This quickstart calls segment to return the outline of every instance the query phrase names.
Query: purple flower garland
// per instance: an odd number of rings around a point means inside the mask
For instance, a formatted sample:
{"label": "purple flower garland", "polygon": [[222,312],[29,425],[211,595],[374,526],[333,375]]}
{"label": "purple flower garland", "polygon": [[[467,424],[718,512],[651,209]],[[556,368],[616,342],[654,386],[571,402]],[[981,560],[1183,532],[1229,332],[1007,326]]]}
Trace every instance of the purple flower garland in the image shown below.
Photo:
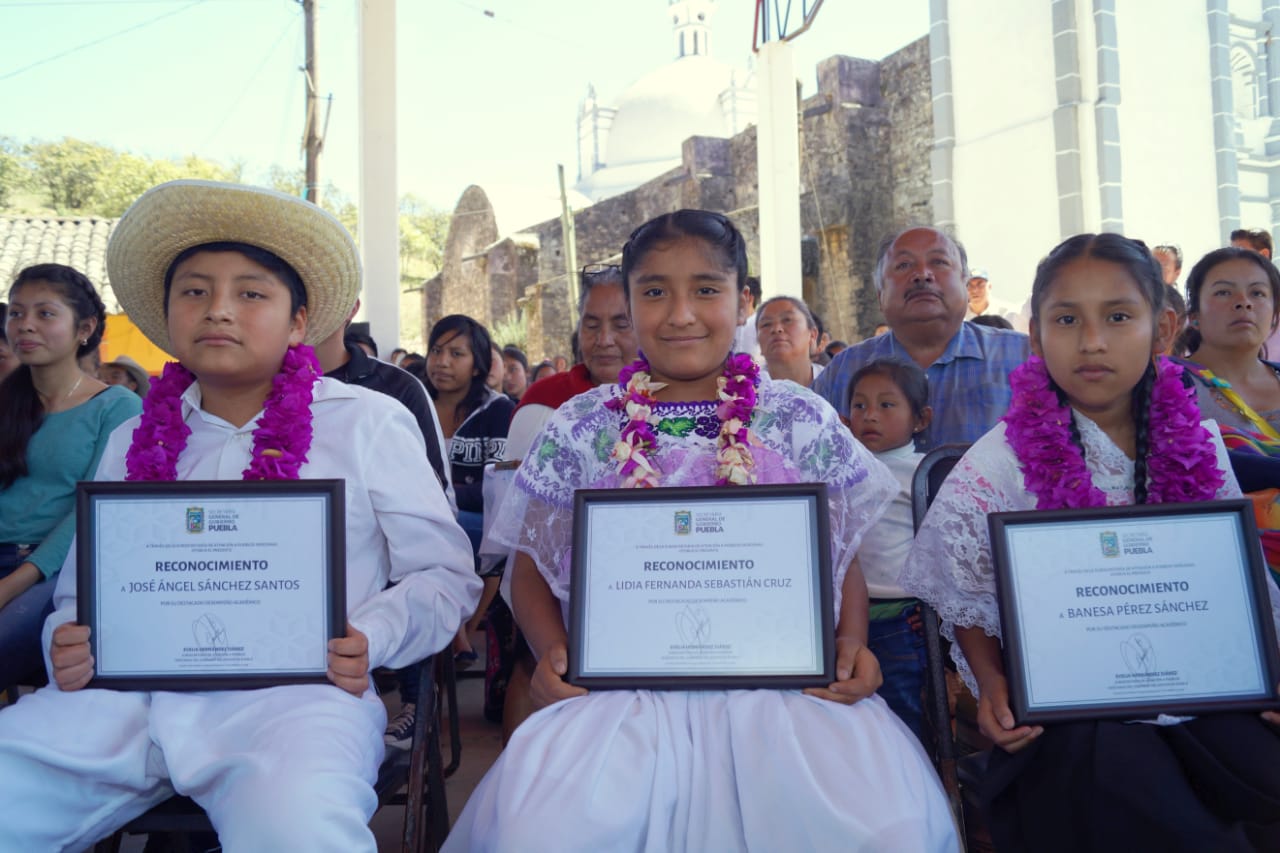
{"label": "purple flower garland", "polygon": [[[243,480],[275,480],[298,479],[300,466],[305,463],[313,438],[311,405],[314,384],[319,375],[319,365],[311,346],[290,346],[286,353],[280,370],[272,380],[272,388],[264,403],[264,410],[255,429],[251,462],[242,474]],[[127,471],[126,479],[130,481],[171,481],[177,478],[177,461],[185,447],[191,431],[182,416],[182,395],[195,380],[195,376],[178,362],[169,362],[144,401],[141,422],[134,432],[131,445],[126,455]]]}
{"label": "purple flower garland", "polygon": [[[1011,373],[1012,403],[1005,417],[1006,439],[1018,457],[1026,488],[1037,496],[1037,509],[1082,508],[1106,506],[1106,495],[1094,485],[1081,448],[1071,437],[1071,410],[1054,392],[1044,360],[1035,355]],[[1150,481],[1148,500],[1152,503],[1174,503],[1212,500],[1224,481],[1208,430],[1200,424],[1201,416],[1192,390],[1181,384],[1182,366],[1161,357],[1157,362],[1157,377],[1151,389],[1149,407],[1150,436],[1147,469]]]}
{"label": "purple flower garland", "polygon": [[[742,485],[754,482],[754,460],[749,445],[756,442],[749,428],[756,401],[759,382],[759,367],[748,354],[733,354],[726,361],[723,375],[718,378],[716,414],[721,423],[717,441],[716,485]],[[649,457],[658,444],[654,428],[659,420],[652,410],[656,400],[654,393],[666,387],[665,383],[652,383],[649,364],[641,352],[635,362],[620,371],[619,380],[622,396],[609,400],[605,405],[612,410],[626,413],[627,419],[611,454],[624,478],[623,488],[659,486],[661,472]]]}

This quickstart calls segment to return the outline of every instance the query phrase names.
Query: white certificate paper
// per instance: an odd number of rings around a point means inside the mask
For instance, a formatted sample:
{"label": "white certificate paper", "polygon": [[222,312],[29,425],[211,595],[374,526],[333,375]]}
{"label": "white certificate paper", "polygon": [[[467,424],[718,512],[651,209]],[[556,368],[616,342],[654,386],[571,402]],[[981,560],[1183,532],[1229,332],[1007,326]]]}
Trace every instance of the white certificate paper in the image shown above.
{"label": "white certificate paper", "polygon": [[825,641],[822,578],[817,561],[827,542],[814,543],[814,514],[823,503],[808,497],[760,497],[729,501],[724,498],[738,490],[718,490],[721,497],[590,503],[586,505],[584,553],[578,556],[581,630],[578,640],[576,674],[582,678],[748,677],[753,678],[806,675],[824,677],[828,645]]}
{"label": "white certificate paper", "polygon": [[108,679],[219,677],[224,676],[280,678],[322,676],[327,666],[328,617],[331,612],[329,501],[321,494],[232,493],[174,497],[162,494],[98,498],[91,503],[93,582],[91,593],[96,676]]}
{"label": "white certificate paper", "polygon": [[1034,711],[1161,705],[1190,707],[1217,700],[1269,694],[1274,688],[1266,671],[1266,650],[1261,647],[1256,625],[1257,603],[1249,569],[1250,557],[1238,514],[1231,512],[1159,515],[1009,525],[1004,529],[1009,558],[1008,579],[1014,624],[1005,619],[1006,644],[1018,647],[1018,671],[1010,676],[1020,681],[1028,708]]}

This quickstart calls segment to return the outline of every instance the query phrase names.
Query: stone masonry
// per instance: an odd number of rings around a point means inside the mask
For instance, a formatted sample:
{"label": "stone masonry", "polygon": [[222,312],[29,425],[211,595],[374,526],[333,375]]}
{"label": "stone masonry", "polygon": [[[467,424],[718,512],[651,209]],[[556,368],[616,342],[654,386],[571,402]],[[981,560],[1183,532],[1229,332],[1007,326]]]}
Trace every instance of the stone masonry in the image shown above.
{"label": "stone masonry", "polygon": [[[916,41],[879,62],[836,55],[817,67],[818,91],[800,104],[802,264],[803,297],[824,319],[832,337],[854,342],[869,334],[881,319],[872,278],[878,244],[890,232],[911,224],[929,224],[932,218],[930,152],[933,137],[928,38]],[[488,324],[504,321],[516,310],[522,311],[528,326],[528,354],[532,360],[568,352],[573,320],[563,254],[563,231],[559,218],[532,225],[518,234],[499,240],[491,206],[482,189],[472,186],[461,197],[450,228],[442,272],[426,284],[426,327],[448,313],[467,313]],[[731,139],[692,137],[683,142],[682,165],[625,194],[600,201],[574,214],[578,264],[617,261],[630,231],[658,214],[692,206],[727,213],[746,236],[752,268],[759,260],[756,137],[754,125]]]}

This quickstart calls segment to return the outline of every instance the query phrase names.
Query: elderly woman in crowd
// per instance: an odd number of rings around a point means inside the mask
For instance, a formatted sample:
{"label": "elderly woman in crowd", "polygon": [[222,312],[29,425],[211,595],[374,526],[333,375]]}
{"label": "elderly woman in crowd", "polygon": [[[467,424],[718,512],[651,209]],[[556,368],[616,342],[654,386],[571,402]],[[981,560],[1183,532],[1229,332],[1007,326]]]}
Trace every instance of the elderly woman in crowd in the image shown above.
{"label": "elderly woman in crowd", "polygon": [[819,333],[813,314],[801,299],[785,295],[773,297],[763,303],[755,315],[759,346],[765,361],[769,377],[775,380],[791,380],[804,387],[809,387],[822,370],[822,366],[812,362],[811,357],[817,345]]}

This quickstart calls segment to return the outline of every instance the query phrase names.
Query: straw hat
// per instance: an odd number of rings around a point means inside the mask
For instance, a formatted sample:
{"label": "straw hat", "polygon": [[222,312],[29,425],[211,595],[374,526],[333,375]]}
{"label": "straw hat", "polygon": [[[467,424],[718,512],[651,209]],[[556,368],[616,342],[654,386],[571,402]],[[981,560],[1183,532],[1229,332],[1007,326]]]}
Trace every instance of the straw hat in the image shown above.
{"label": "straw hat", "polygon": [[287,262],[299,274],[307,294],[307,344],[323,341],[342,325],[354,304],[360,287],[361,275],[357,249],[345,227],[326,211],[302,199],[268,189],[200,180],[179,180],[162,184],[144,193],[124,214],[110,236],[105,259],[111,286],[129,319],[156,345],[172,355],[164,311],[164,277],[175,258],[185,250],[210,242],[239,242],[266,249]]}
{"label": "straw hat", "polygon": [[102,367],[118,367],[126,371],[136,384],[139,396],[145,397],[150,388],[150,376],[144,368],[136,361],[127,355],[121,355],[112,361],[103,363]]}

